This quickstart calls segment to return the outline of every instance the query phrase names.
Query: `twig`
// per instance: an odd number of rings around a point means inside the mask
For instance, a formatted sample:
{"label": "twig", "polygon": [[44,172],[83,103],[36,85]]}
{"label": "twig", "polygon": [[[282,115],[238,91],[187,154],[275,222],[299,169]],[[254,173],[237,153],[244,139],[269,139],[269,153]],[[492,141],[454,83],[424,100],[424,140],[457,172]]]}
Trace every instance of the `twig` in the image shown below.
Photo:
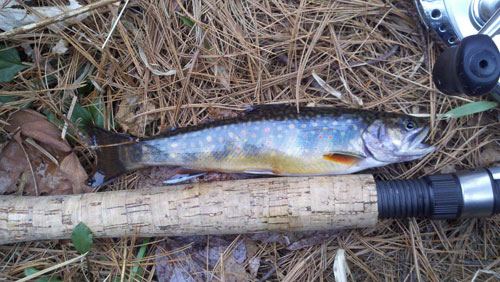
{"label": "twig", "polygon": [[31,161],[28,154],[27,153],[22,143],[18,143],[23,151],[24,153],[30,168],[33,179],[35,191],[35,195],[38,196],[39,196],[38,190],[37,183],[33,167],[31,163]]}
{"label": "twig", "polygon": [[62,21],[67,19],[101,7],[118,1],[120,0],[103,0],[103,1],[92,3],[82,7],[62,13],[56,16],[44,19],[38,22],[29,24],[1,33],[0,34],[0,40],[3,40],[20,33],[29,32],[35,29],[39,28],[55,23]]}
{"label": "twig", "polygon": [[25,142],[31,145],[38,150],[44,155],[48,158],[57,166],[59,166],[59,163],[55,157],[51,154],[44,148],[35,142],[32,138],[29,137],[25,139]]}
{"label": "twig", "polygon": [[20,282],[29,281],[46,273],[57,269],[77,261],[84,257],[88,254],[88,252],[72,259],[45,269],[32,274],[21,279],[17,280],[17,282]]}
{"label": "twig", "polygon": [[271,267],[266,274],[263,275],[259,280],[259,282],[267,281],[270,276],[276,271],[276,267],[278,267],[282,265],[292,254],[293,253],[289,253],[287,254],[278,260],[278,262],[274,264],[272,264],[266,261],[262,260],[265,264],[270,265]]}
{"label": "twig", "polygon": [[[395,54],[399,48],[399,45],[395,45],[390,51],[385,54],[373,59],[368,60],[364,62],[356,62],[348,63],[348,66],[351,67],[356,67],[366,65],[370,65],[375,64],[379,62],[387,60],[387,59]],[[336,67],[338,68],[338,64]]]}
{"label": "twig", "polygon": [[[424,67],[427,71],[429,68],[428,44],[425,38],[425,36],[424,29],[421,22],[417,20],[416,24],[421,46],[424,50],[423,49],[424,61]],[[413,6],[409,6],[405,3],[399,3],[401,6],[405,8],[412,19],[419,19],[419,16],[416,11],[415,11]]]}
{"label": "twig", "polygon": [[[67,114],[67,120],[71,120],[71,117],[75,106],[77,101],[77,97],[78,96],[74,95]],[[68,125],[68,123],[65,119],[63,129],[61,135],[61,139],[65,140],[64,139],[67,131]]]}
{"label": "twig", "polygon": [[104,49],[105,46],[109,40],[121,17],[123,13],[129,2],[129,0],[126,0],[126,1],[120,12],[112,26],[112,27],[105,41],[101,47],[101,49]]}

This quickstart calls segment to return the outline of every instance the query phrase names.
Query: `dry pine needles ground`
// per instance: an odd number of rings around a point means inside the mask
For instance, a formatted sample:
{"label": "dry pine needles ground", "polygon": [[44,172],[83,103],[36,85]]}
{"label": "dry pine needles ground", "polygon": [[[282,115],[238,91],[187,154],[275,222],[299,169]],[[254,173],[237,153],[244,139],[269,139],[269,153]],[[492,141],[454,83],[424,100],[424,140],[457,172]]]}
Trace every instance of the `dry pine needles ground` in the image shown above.
{"label": "dry pine needles ground", "polygon": [[[411,1],[390,0],[306,1],[203,1],[131,0],[110,34],[123,5],[101,7],[82,20],[75,20],[71,25],[45,28],[12,36],[4,43],[19,50],[23,61],[30,65],[10,82],[1,84],[0,97],[18,95],[20,100],[2,103],[0,114],[11,114],[23,105],[64,122],[73,98],[85,108],[102,101],[103,124],[107,128],[136,135],[152,136],[169,128],[196,124],[207,121],[213,111],[233,110],[238,111],[255,104],[329,105],[426,115],[432,126],[429,142],[438,145],[438,151],[422,160],[378,169],[373,172],[381,179],[414,177],[432,173],[488,165],[494,160],[484,154],[497,150],[498,126],[497,111],[448,121],[438,121],[435,116],[468,102],[462,97],[450,97],[438,93],[432,84],[429,70],[441,48],[420,26]],[[252,280],[267,279],[273,281],[333,280],[332,263],[338,248],[344,248],[353,281],[470,281],[478,270],[500,272],[498,218],[475,220],[445,221],[414,220],[384,221],[374,228],[346,231],[320,244],[294,251],[288,250],[280,243],[259,243],[257,253],[262,263]],[[155,252],[156,245],[165,238],[149,241],[146,254],[139,260],[134,257],[143,239],[99,239],[89,257],[91,268],[90,279],[113,281],[120,280],[155,281],[156,261],[188,260],[188,257],[172,256],[176,251]],[[28,267],[44,269],[77,256],[69,241],[49,241],[23,243],[0,247],[0,280],[8,281],[24,277],[23,270]],[[82,281],[85,264],[78,262],[60,268],[51,274],[67,281]],[[139,182],[140,173],[132,173],[106,188],[111,190],[134,189]],[[341,99],[324,90],[312,76],[313,72],[342,95]],[[89,171],[93,165],[91,151],[81,148],[77,153]],[[207,270],[213,280],[224,278],[224,266]],[[53,52],[60,39],[67,43],[67,50]],[[495,279],[493,274],[480,272],[478,280]],[[134,265],[142,265],[143,272],[133,272]]]}

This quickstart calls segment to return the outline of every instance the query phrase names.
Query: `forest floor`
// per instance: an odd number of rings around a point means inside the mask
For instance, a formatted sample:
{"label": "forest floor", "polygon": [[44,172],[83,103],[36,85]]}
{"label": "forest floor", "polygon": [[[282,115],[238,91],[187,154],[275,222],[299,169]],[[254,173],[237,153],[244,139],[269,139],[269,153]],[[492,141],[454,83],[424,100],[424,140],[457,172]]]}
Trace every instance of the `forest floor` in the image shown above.
{"label": "forest floor", "polygon": [[[446,95],[439,93],[432,82],[431,69],[443,46],[421,25],[412,1],[391,0],[307,1],[204,1],[132,0],[104,6],[66,22],[17,33],[3,40],[0,53],[10,57],[16,71],[0,84],[0,142],[0,171],[11,171],[0,176],[0,193],[31,195],[65,194],[96,191],[82,185],[81,181],[95,167],[94,156],[81,139],[78,126],[91,123],[116,132],[139,136],[154,136],[168,129],[198,124],[235,115],[251,105],[270,104],[338,106],[417,115],[428,119],[431,129],[427,142],[436,146],[437,150],[423,159],[370,170],[377,179],[408,178],[490,165],[499,161],[499,111],[493,110],[454,119],[438,119],[439,115],[471,102],[490,99]],[[322,232],[225,236],[197,236],[181,238],[133,238],[95,239],[87,262],[79,260],[43,275],[65,281],[220,281],[335,281],[333,263],[340,250],[345,252],[349,281],[463,281],[497,279],[500,272],[500,219],[495,218],[437,221],[411,219],[382,221],[374,228]],[[12,281],[79,256],[69,239],[26,242],[0,246],[0,281]],[[8,147],[14,142],[11,118],[24,107],[42,115],[32,130],[46,132],[44,117],[59,127],[54,138],[35,134],[30,142],[55,141],[49,153],[68,157],[67,144],[80,161],[73,173],[56,166],[50,169],[37,167],[48,156],[34,147],[24,151]],[[127,174],[98,191],[133,189],[161,181],[172,169],[156,167]],[[210,174],[200,181],[218,181],[241,176]],[[28,8],[31,13],[44,15],[42,9]],[[67,5],[68,1],[52,0],[55,6]],[[31,168],[26,158],[32,156]],[[38,186],[32,180],[36,173]]]}

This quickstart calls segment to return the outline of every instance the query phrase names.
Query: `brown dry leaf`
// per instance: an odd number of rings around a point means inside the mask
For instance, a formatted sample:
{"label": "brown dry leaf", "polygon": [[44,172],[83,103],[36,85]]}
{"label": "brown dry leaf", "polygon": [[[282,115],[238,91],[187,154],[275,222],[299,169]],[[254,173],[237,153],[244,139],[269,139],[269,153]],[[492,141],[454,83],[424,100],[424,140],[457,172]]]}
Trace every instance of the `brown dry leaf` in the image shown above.
{"label": "brown dry leaf", "polygon": [[500,162],[500,146],[496,143],[491,143],[487,145],[486,145],[479,155],[479,162],[481,166],[486,166],[490,165],[494,163]]}
{"label": "brown dry leaf", "polygon": [[125,98],[119,104],[117,113],[115,119],[123,129],[136,136],[144,136],[144,131],[145,127],[153,121],[156,120],[157,114],[149,114],[138,116],[138,114],[148,112],[156,109],[156,105],[149,101],[143,102],[139,101],[139,96],[135,96],[133,97]]}
{"label": "brown dry leaf", "polygon": [[219,79],[221,83],[224,87],[226,90],[230,90],[231,85],[230,84],[231,78],[230,74],[230,70],[225,66],[221,64],[215,64],[213,67],[215,76]]}
{"label": "brown dry leaf", "polygon": [[20,129],[15,136],[16,142],[21,142],[21,135],[28,137],[45,144],[57,150],[64,152],[70,152],[71,148],[68,143],[60,138],[60,133],[56,126],[49,122],[46,117],[32,110],[22,110],[12,115],[8,122],[10,124],[5,127],[6,132],[14,133],[19,127]]}
{"label": "brown dry leaf", "polygon": [[140,189],[150,187],[161,186],[166,185],[162,182],[171,178],[177,174],[181,172],[181,168],[172,166],[154,166],[152,167],[146,168],[138,171],[137,174],[139,177],[137,188]]}
{"label": "brown dry leaf", "polygon": [[88,177],[88,176],[85,170],[81,165],[77,157],[73,152],[65,157],[63,159],[60,163],[59,169],[66,177],[71,183],[73,192],[76,194],[84,192],[83,187],[84,189],[85,185],[83,185]]}
{"label": "brown dry leaf", "polygon": [[[159,281],[220,281],[250,281],[250,275],[247,271],[246,267],[250,259],[254,256],[258,249],[252,241],[248,239],[235,241],[235,236],[191,236],[187,237],[170,238],[166,241],[159,244],[156,250],[157,259],[156,274]],[[223,259],[221,254],[224,254]]]}
{"label": "brown dry leaf", "polygon": [[208,115],[209,121],[212,121],[226,119],[238,117],[240,114],[240,112],[234,110],[221,108],[209,108],[208,111]]}
{"label": "brown dry leaf", "polygon": [[5,146],[0,154],[0,193],[11,192],[16,191],[15,184],[16,186],[17,181],[21,178],[21,174],[25,171],[27,167],[27,163],[25,163],[25,156],[22,150],[19,145],[13,142],[11,142]]}
{"label": "brown dry leaf", "polygon": [[265,243],[278,243],[285,246],[289,250],[297,250],[316,245],[324,242],[328,240],[336,237],[340,235],[344,231],[333,229],[332,230],[316,231],[292,232],[286,232],[282,233],[274,232],[267,232],[257,233],[252,235],[251,239],[257,241],[261,241]]}
{"label": "brown dry leaf", "polygon": [[[88,187],[83,183],[88,176],[67,142],[61,139],[59,130],[42,115],[36,112],[28,110],[22,110],[12,115],[8,121],[9,125],[4,128],[11,133],[16,132],[14,138],[16,142],[10,142],[0,153],[0,193],[10,193],[16,191],[22,175],[27,172],[28,177],[25,184],[24,189],[27,195],[35,195],[35,180],[38,194],[55,195],[77,193],[81,193]],[[27,137],[32,138],[45,152],[24,141]],[[50,153],[51,159],[46,155]]]}

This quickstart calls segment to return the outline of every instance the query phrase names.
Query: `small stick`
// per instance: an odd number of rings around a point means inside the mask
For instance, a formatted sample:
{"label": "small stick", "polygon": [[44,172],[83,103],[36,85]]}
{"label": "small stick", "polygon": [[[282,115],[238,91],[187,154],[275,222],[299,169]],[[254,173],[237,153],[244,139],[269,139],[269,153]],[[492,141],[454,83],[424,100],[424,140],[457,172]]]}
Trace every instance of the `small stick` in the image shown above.
{"label": "small stick", "polygon": [[129,0],[126,0],[126,1],[123,7],[115,21],[105,41],[101,47],[101,49],[104,49],[105,46],[109,40],[121,17],[123,13],[129,2]]}
{"label": "small stick", "polygon": [[16,281],[19,282],[29,281],[44,274],[62,267],[73,263],[77,261],[86,256],[88,252],[79,256],[64,262],[58,264],[43,270],[37,272],[23,278],[19,280]]}
{"label": "small stick", "polygon": [[29,32],[35,29],[39,28],[55,23],[65,20],[72,17],[77,16],[84,13],[118,1],[119,0],[103,0],[103,1],[92,3],[82,7],[62,13],[56,16],[44,19],[38,22],[29,24],[1,33],[0,34],[0,40],[4,40],[14,35],[21,34],[19,33]]}
{"label": "small stick", "polygon": [[38,190],[37,183],[33,167],[31,163],[31,161],[28,154],[26,150],[22,144],[23,143],[18,143],[23,151],[24,153],[30,168],[33,179],[34,184],[35,194],[37,196],[39,195]]}

